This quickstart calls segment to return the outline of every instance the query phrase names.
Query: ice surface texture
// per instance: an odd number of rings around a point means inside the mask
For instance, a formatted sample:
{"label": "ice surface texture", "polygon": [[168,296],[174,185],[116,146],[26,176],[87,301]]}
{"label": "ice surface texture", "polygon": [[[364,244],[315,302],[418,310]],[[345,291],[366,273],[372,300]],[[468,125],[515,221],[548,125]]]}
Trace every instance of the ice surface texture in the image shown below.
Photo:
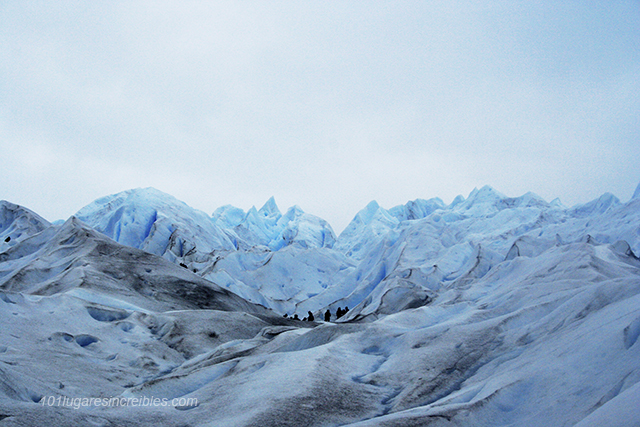
{"label": "ice surface texture", "polygon": [[[29,210],[7,203],[1,204],[2,234],[9,238],[0,251],[0,423],[4,425],[261,426],[634,426],[638,423],[640,358],[640,198],[623,203],[610,193],[584,205],[566,208],[556,201],[548,203],[532,193],[512,199],[486,186],[445,206],[439,199],[419,200],[387,210],[374,203],[368,205],[336,240],[327,223],[292,207],[282,216],[273,200],[248,212],[226,206],[209,217],[156,190],[134,190],[98,200],[61,225],[51,225]],[[43,396],[197,398],[199,404],[174,407],[60,407],[37,404]],[[328,308],[334,322],[301,322],[282,317],[283,313],[322,318]],[[349,305],[350,313],[335,322],[335,308]]]}
{"label": "ice surface texture", "polygon": [[591,239],[599,243],[614,243],[619,240],[627,241],[633,253],[640,253],[640,242],[634,220],[638,218],[637,198],[624,205],[614,195],[606,194],[592,202],[566,209],[558,200],[548,203],[532,192],[512,199],[488,186],[473,190],[466,199],[460,196],[447,206],[438,198],[427,200],[420,199],[386,210],[373,201],[356,215],[353,220],[337,239],[327,222],[305,213],[295,205],[282,216],[273,197],[260,209],[252,208],[247,212],[231,206],[220,207],[211,217],[153,188],[131,190],[100,199],[79,211],[78,218],[120,243],[148,251],[181,265],[247,299],[281,313],[306,315],[309,310],[317,315],[327,306],[333,311],[340,306],[358,307],[353,316],[366,306],[365,314],[369,315],[379,309],[386,314],[427,300],[428,294],[444,282],[454,280],[465,274],[479,275],[507,257],[532,256],[554,245]]}

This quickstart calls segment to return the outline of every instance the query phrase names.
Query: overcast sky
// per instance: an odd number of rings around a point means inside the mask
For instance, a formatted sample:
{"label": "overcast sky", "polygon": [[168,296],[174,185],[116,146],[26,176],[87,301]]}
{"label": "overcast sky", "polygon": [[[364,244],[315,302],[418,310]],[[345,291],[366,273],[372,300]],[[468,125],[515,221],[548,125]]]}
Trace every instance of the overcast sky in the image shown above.
{"label": "overcast sky", "polygon": [[200,1],[0,1],[0,7],[0,198],[28,207],[50,220],[65,219],[98,197],[132,188],[152,186],[210,214],[221,205],[231,204],[246,210],[274,196],[282,211],[296,203],[306,212],[323,217],[339,232],[372,199],[387,208],[418,198],[440,197],[446,203],[487,183],[510,197],[533,191],[549,201],[557,197],[567,206],[587,202],[608,191],[628,201],[640,179],[640,1],[366,1]]}

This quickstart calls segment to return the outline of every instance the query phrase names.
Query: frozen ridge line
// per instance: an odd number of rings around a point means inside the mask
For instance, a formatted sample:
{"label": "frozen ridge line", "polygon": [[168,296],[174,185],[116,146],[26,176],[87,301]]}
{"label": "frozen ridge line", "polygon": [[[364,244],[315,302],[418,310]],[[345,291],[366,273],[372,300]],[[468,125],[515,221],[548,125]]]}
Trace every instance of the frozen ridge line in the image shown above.
{"label": "frozen ridge line", "polygon": [[[355,306],[366,301],[377,286],[378,298],[382,298],[384,286],[391,286],[398,301],[387,310],[398,310],[397,304],[414,305],[427,300],[429,290],[442,280],[454,280],[472,266],[465,265],[479,251],[497,260],[528,251],[527,243],[547,248],[552,243],[567,243],[591,238],[601,243],[614,243],[619,240],[626,240],[633,252],[640,253],[640,241],[627,212],[633,210],[635,198],[624,204],[608,193],[589,203],[566,209],[557,199],[550,203],[531,192],[519,197],[508,197],[488,186],[472,191],[467,198],[459,196],[448,206],[439,199],[420,199],[386,210],[374,201],[358,213],[337,239],[327,222],[304,212],[295,205],[282,216],[273,197],[260,209],[252,208],[247,212],[229,205],[219,208],[210,216],[152,188],[131,190],[100,199],[79,211],[77,217],[117,241],[154,253],[181,265],[251,301],[283,313],[318,311],[324,307]],[[390,260],[400,255],[399,248],[412,240],[410,233],[423,235],[424,240],[414,243],[393,266]],[[424,246],[431,249],[431,254],[414,259]],[[410,280],[404,280],[408,274],[415,274]]]}
{"label": "frozen ridge line", "polygon": [[[319,244],[323,223],[295,209],[282,216],[273,200],[251,214],[226,207],[211,217],[155,190],[134,190],[102,199],[85,218],[99,225],[92,228],[77,217],[53,226],[25,208],[7,203],[0,204],[2,246],[0,255],[0,417],[6,425],[259,426],[440,426],[465,425],[557,426],[636,425],[640,375],[640,261],[637,256],[640,231],[640,198],[623,203],[610,193],[583,205],[566,208],[557,201],[549,203],[531,193],[513,199],[485,186],[445,206],[440,199],[419,200],[387,210],[371,202],[332,244]],[[172,408],[55,408],[36,403],[46,396],[76,398],[120,397],[124,398],[197,399],[198,404]],[[320,318],[327,309],[334,315],[330,321],[301,322],[282,317],[283,313]],[[99,228],[146,249],[119,244]],[[349,313],[336,322],[335,309],[349,305]]]}

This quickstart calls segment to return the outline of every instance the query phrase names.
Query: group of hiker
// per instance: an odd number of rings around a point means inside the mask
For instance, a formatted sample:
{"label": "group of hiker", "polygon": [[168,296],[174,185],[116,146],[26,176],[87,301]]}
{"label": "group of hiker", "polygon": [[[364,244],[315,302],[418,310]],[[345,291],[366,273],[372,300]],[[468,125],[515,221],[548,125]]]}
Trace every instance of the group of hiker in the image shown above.
{"label": "group of hiker", "polygon": [[[348,306],[345,306],[345,308],[338,307],[336,311],[336,320],[347,314],[349,310]],[[314,321],[315,317],[311,311],[308,311],[308,315],[301,320],[303,321]],[[331,312],[328,308],[324,314],[324,321],[327,322],[331,321]],[[300,319],[297,313],[292,316],[292,320],[300,320]],[[288,318],[288,314],[284,314],[283,317]]]}

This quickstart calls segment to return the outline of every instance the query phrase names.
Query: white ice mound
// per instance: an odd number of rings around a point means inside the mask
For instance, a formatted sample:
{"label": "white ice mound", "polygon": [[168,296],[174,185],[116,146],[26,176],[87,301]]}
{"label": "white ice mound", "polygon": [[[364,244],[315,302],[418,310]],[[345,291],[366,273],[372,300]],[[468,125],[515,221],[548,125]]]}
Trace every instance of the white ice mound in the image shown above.
{"label": "white ice mound", "polygon": [[76,217],[119,243],[144,250],[171,260],[196,258],[200,255],[207,254],[215,250],[235,250],[234,237],[223,230],[205,213],[192,208],[169,195],[152,188],[130,190],[99,199],[77,212]]}
{"label": "white ice mound", "polygon": [[0,245],[6,246],[10,246],[47,228],[51,224],[31,210],[4,200],[0,202]]}

